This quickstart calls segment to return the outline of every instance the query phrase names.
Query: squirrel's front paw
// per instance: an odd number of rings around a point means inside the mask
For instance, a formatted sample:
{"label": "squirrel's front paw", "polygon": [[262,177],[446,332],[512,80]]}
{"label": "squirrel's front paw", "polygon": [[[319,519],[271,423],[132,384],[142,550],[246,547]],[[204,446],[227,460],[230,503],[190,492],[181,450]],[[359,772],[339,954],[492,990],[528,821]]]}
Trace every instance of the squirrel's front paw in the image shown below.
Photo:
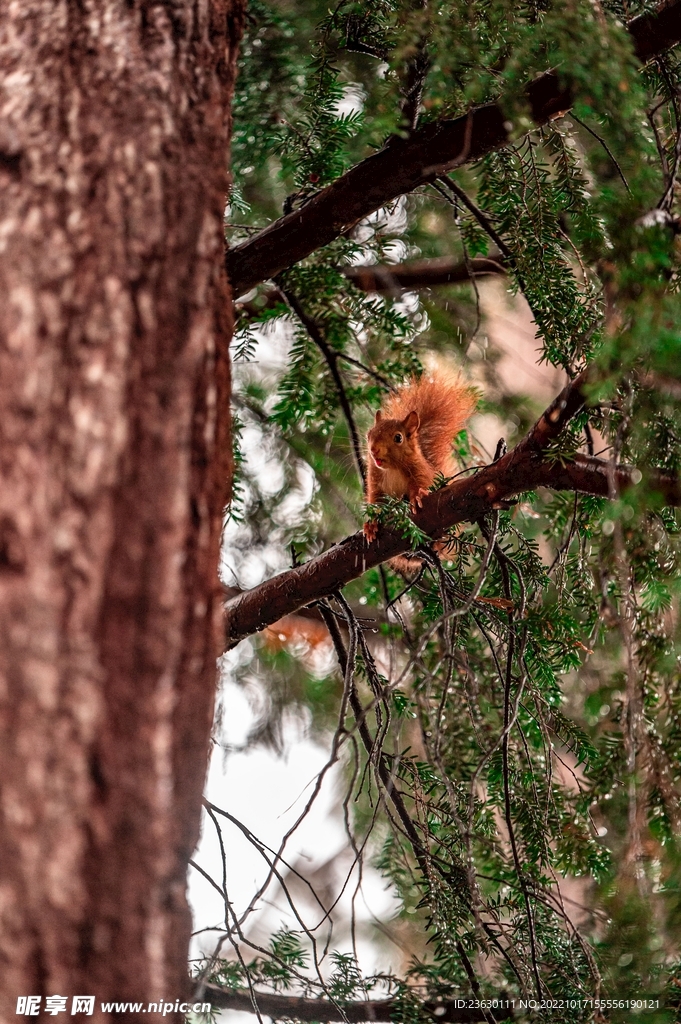
{"label": "squirrel's front paw", "polygon": [[415,515],[422,506],[422,498],[429,493],[427,489],[423,488],[419,488],[416,492],[411,495],[411,499],[410,501],[412,513]]}
{"label": "squirrel's front paw", "polygon": [[364,523],[363,528],[364,537],[369,544],[375,540],[378,532],[378,523],[374,521],[368,521]]}

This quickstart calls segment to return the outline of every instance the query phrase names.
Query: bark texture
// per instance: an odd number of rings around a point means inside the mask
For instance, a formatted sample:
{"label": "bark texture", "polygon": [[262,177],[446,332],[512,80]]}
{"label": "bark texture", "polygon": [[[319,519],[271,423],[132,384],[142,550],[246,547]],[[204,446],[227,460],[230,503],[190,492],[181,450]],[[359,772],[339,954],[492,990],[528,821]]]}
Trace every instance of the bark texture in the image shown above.
{"label": "bark texture", "polygon": [[187,993],[186,958],[190,921],[185,895],[186,864],[198,836],[200,804],[212,718],[220,610],[217,569],[222,510],[228,498],[231,464],[228,414],[230,305],[222,258],[229,116],[235,57],[245,0],[7,0],[0,31],[0,635],[0,1020],[14,1019],[18,995],[69,996],[90,993],[99,1000],[177,1000]]}

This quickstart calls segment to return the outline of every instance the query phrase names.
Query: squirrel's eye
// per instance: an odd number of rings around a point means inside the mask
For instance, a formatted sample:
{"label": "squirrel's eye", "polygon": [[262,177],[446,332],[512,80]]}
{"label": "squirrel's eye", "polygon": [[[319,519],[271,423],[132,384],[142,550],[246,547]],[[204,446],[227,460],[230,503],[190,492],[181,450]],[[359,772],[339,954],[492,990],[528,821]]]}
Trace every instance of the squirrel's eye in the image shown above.
{"label": "squirrel's eye", "polygon": [[398,433],[397,432],[394,436],[394,441],[397,443],[402,443],[403,439],[402,434]]}

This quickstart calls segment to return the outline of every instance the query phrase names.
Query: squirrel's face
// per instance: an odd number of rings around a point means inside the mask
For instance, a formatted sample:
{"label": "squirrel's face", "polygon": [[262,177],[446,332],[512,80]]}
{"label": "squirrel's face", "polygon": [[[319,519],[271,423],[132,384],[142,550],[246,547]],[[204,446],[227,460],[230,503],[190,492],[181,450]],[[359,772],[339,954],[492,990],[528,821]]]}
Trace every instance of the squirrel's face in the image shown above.
{"label": "squirrel's face", "polygon": [[367,437],[370,454],[376,466],[381,469],[396,469],[405,464],[409,464],[418,448],[418,439],[419,417],[417,411],[412,411],[402,420],[384,418],[379,410]]}

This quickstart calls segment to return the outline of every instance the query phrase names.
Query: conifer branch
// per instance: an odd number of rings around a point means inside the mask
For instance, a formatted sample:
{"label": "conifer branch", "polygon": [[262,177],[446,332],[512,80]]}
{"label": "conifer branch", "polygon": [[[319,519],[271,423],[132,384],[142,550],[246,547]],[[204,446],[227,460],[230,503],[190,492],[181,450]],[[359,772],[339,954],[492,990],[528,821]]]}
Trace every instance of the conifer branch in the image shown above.
{"label": "conifer branch", "polygon": [[[545,449],[585,403],[586,370],[567,386],[543,414],[529,433],[513,449],[496,461],[465,478],[460,477],[444,488],[426,496],[414,522],[427,535],[436,539],[457,523],[478,520],[516,495],[539,486],[609,497],[613,470],[608,460],[581,455],[562,460],[545,456]],[[410,542],[394,530],[380,526],[376,540],[369,545],[360,531],[302,565],[295,567],[226,602],[226,638],[228,647],[312,602],[328,597],[369,569],[410,549]],[[677,477],[653,471],[646,474],[646,491],[659,493],[666,505],[681,505],[681,483]],[[614,479],[619,493],[641,483],[643,474],[635,468],[621,465],[615,468]]]}
{"label": "conifer branch", "polygon": [[[486,154],[510,144],[511,138],[502,105],[492,102],[473,109],[461,117],[429,123],[411,132],[406,139],[392,137],[381,150],[362,161],[318,193],[304,206],[279,219],[246,241],[226,252],[226,265],[234,296],[242,294],[260,282],[272,278],[349,230],[359,221],[399,197],[459,166],[479,159]],[[628,25],[636,55],[644,62],[681,42],[681,0],[672,0],[657,9],[634,18]],[[526,88],[525,95],[535,125],[540,126],[570,109],[574,98],[556,72],[550,71],[535,79]]]}

